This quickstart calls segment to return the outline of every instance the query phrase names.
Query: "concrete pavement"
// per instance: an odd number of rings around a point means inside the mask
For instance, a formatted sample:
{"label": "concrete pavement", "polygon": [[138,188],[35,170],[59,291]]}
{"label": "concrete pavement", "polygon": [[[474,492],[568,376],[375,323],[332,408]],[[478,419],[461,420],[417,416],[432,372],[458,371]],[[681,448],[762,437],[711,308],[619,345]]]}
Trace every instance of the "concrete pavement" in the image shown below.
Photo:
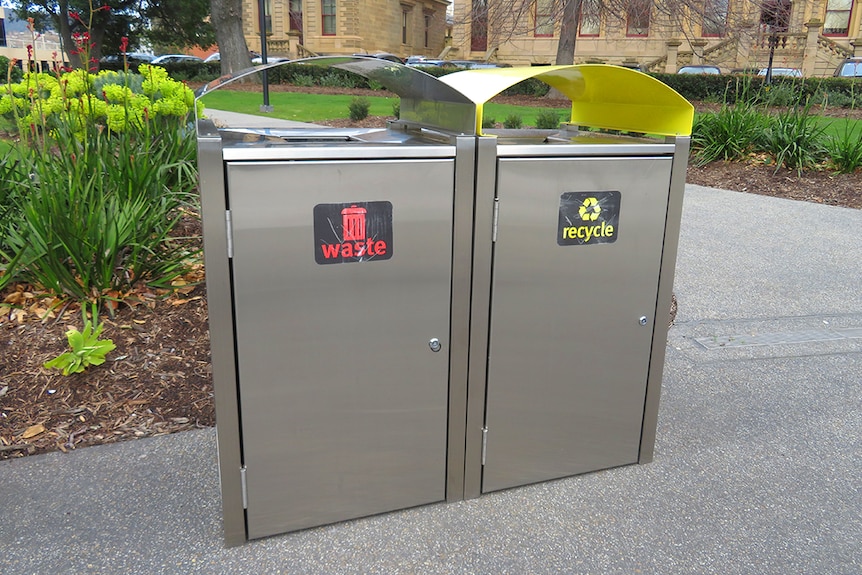
{"label": "concrete pavement", "polygon": [[465,574],[777,574],[862,574],[862,296],[862,211],[689,186],[686,191],[675,290],[680,305],[676,325],[670,330],[659,420],[655,461],[496,493],[461,503],[432,505],[284,535],[225,550],[222,543],[215,431],[204,430],[0,462],[0,574],[45,574]]}

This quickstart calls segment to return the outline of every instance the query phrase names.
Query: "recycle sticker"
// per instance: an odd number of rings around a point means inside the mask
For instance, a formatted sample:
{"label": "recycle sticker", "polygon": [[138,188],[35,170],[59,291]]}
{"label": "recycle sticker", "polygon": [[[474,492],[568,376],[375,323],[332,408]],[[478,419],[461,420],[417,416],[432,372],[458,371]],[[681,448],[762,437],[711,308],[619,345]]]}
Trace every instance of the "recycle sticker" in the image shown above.
{"label": "recycle sticker", "polygon": [[616,241],[619,231],[619,219],[621,199],[620,191],[595,191],[593,192],[566,192],[561,195],[557,233],[557,243],[562,246],[612,243]]}

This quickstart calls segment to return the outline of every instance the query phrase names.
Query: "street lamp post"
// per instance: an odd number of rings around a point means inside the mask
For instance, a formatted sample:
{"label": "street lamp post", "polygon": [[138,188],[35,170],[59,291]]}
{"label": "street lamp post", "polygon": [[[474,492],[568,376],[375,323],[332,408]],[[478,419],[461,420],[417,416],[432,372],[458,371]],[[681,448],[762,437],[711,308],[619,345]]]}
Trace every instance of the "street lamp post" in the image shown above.
{"label": "street lamp post", "polygon": [[[261,45],[261,57],[263,65],[268,64],[266,32],[266,9],[265,0],[258,0],[259,16],[259,22]],[[274,107],[270,105],[269,96],[269,88],[267,70],[262,70],[263,103],[260,107],[260,112],[272,112]]]}
{"label": "street lamp post", "polygon": [[765,85],[771,85],[772,81],[772,75],[774,54],[779,42],[779,37],[775,27],[770,27],[770,34],[768,38],[769,56],[767,69],[765,79]]}

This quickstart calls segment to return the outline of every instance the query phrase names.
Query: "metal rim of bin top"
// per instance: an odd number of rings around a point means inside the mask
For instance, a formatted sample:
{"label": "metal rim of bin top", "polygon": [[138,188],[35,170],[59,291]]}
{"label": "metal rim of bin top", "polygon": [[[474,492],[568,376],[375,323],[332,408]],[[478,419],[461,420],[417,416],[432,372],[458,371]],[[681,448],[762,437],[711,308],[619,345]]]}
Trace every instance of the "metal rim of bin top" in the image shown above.
{"label": "metal rim of bin top", "polygon": [[[292,64],[327,66],[346,70],[376,81],[401,98],[401,120],[460,134],[482,135],[482,122],[485,103],[508,87],[529,78],[534,78],[556,89],[572,101],[569,123],[605,129],[669,136],[690,136],[695,109],[691,104],[667,85],[643,73],[618,66],[597,64],[481,69],[464,70],[437,78],[413,67],[374,58],[351,56],[333,56],[293,60]],[[217,79],[197,90],[196,99],[250,75],[288,62],[259,65]]]}
{"label": "metal rim of bin top", "polygon": [[476,105],[467,96],[433,76],[416,68],[377,58],[357,56],[324,56],[256,66],[216,79],[195,92],[195,100],[227,85],[265,70],[286,64],[312,65],[342,69],[375,81],[401,98],[401,119],[427,127],[462,134],[474,135]]}
{"label": "metal rim of bin top", "polygon": [[477,104],[476,133],[481,134],[483,107],[487,101],[507,88],[528,78],[535,78],[556,89],[572,101],[570,123],[604,129],[668,136],[690,136],[695,108],[678,93],[662,82],[641,72],[618,66],[599,64],[580,64],[556,66],[524,67],[467,70],[443,76],[439,80],[466,94]]}

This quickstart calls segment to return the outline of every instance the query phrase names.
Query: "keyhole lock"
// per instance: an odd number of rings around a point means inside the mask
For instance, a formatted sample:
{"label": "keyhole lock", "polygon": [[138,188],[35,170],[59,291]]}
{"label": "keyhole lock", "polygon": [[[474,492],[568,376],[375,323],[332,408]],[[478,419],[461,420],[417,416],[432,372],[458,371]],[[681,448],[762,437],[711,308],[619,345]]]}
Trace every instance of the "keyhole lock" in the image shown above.
{"label": "keyhole lock", "polygon": [[431,339],[430,339],[428,344],[430,348],[433,352],[438,352],[441,350],[442,346],[438,338],[433,338]]}
{"label": "keyhole lock", "polygon": [[641,316],[639,319],[639,324],[642,326],[646,326],[648,322],[648,318],[645,316]]}

